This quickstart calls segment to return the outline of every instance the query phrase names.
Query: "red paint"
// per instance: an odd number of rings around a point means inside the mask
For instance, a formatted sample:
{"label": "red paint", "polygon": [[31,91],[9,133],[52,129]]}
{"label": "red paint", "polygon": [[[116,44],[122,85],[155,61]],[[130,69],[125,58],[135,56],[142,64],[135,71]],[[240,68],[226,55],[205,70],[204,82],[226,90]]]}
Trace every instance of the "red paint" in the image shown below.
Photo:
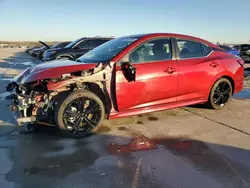
{"label": "red paint", "polygon": [[[143,37],[129,46],[112,59],[113,62],[117,62],[125,55],[146,41],[157,38],[166,37],[176,37],[201,42],[215,49],[209,56],[200,58],[192,58],[184,60],[174,60],[162,62],[153,62],[137,64],[134,65],[136,69],[136,82],[128,82],[123,75],[118,65],[116,69],[116,82],[115,87],[118,110],[112,110],[109,118],[111,119],[146,113],[174,108],[194,104],[202,103],[207,101],[211,89],[214,83],[221,77],[227,77],[232,79],[234,83],[234,94],[239,92],[243,89],[244,69],[237,61],[241,59],[237,57],[222,51],[221,48],[211,43],[201,39],[184,35],[168,34],[151,34]],[[172,74],[166,74],[167,67],[174,68],[176,71]]]}
{"label": "red paint", "polygon": [[[234,86],[234,93],[240,92],[243,88],[244,72],[244,67],[237,61],[242,59],[222,51],[221,48],[211,43],[201,39],[189,36],[173,34],[168,34],[161,33],[157,34],[151,34],[143,36],[139,39],[130,45],[111,59],[111,61],[116,63],[125,55],[146,41],[163,37],[174,38],[176,37],[201,42],[215,49],[208,57],[194,58],[183,60],[173,59],[168,61],[140,63],[133,66],[136,68],[136,82],[128,82],[124,76],[117,63],[110,82],[107,82],[107,91],[115,108],[112,107],[109,119],[151,112],[173,108],[199,103],[206,102],[213,84],[222,77],[227,77],[233,80]],[[23,82],[30,82],[42,79],[51,78],[57,78],[66,73],[74,72],[93,68],[97,64],[83,64],[71,61],[56,61],[36,66]],[[62,82],[48,85],[49,90],[57,89],[65,84]],[[170,69],[175,71],[170,74]]]}
{"label": "red paint", "polygon": [[88,70],[96,66],[98,64],[94,63],[90,64],[78,63],[73,61],[65,60],[67,61],[60,60],[58,61],[54,61],[40,64],[34,67],[31,71],[22,81],[25,83],[33,82],[34,81],[52,78],[60,78],[63,74],[80,71],[84,70]]}
{"label": "red paint", "polygon": [[[151,106],[161,104],[163,99],[167,103],[176,102],[177,93],[178,75],[177,71],[172,74],[169,74],[164,71],[168,69],[168,67],[172,67],[178,70],[178,64],[176,60],[169,60],[171,61],[156,62],[141,64],[135,64],[136,72],[136,82],[128,82],[121,71],[117,68],[116,75],[116,98],[118,105],[118,110],[121,111],[125,109],[132,109]],[[134,99],[132,100],[126,100],[128,99]]]}

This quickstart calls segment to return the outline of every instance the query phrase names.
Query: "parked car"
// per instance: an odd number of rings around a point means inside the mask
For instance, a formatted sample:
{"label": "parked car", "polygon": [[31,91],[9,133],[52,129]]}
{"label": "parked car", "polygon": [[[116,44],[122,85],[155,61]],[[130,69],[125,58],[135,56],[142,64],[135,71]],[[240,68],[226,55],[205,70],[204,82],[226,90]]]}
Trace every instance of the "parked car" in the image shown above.
{"label": "parked car", "polygon": [[111,119],[146,113],[200,103],[206,103],[213,109],[222,109],[227,103],[233,94],[240,92],[243,88],[244,68],[244,62],[241,58],[228,53],[216,45],[201,39],[185,35],[157,33],[151,34],[132,35],[114,39],[92,50],[74,61],[68,60],[52,61],[48,63],[43,63],[27,69],[16,77],[7,87],[7,92],[16,89],[15,93],[5,98],[12,100],[11,109],[20,116],[16,119],[19,125],[32,122],[39,123],[54,124],[66,135],[74,137],[83,137],[97,131],[100,127],[104,118]]}
{"label": "parked car", "polygon": [[240,54],[239,50],[238,50],[235,48],[230,47],[226,45],[217,45],[229,53],[235,55],[240,56]]}
{"label": "parked car", "polygon": [[71,42],[67,41],[58,43],[52,46],[49,45],[41,41],[39,41],[43,46],[39,48],[33,49],[30,54],[32,56],[36,57],[41,60],[43,58],[43,54],[46,50],[51,49],[58,49],[63,48],[69,44]]}
{"label": "parked car", "polygon": [[34,49],[29,52],[30,55],[39,59],[40,54],[41,54],[49,48],[45,46],[40,46],[42,47],[36,48]]}
{"label": "parked car", "polygon": [[233,48],[238,49],[236,50],[240,51],[240,45],[234,45]]}
{"label": "parked car", "polygon": [[66,41],[58,43],[54,45],[49,49],[58,49],[66,47],[68,44],[72,42],[73,41]]}
{"label": "parked car", "polygon": [[69,44],[64,48],[59,49],[50,49],[45,52],[43,56],[43,61],[49,61],[57,59],[67,59],[74,60],[78,58],[89,51],[102,44],[112,39],[113,38],[99,38],[101,37],[95,38],[88,38],[84,37],[86,38],[81,38],[77,39]]}
{"label": "parked car", "polygon": [[32,46],[27,48],[26,48],[25,52],[28,53],[32,50],[36,48],[42,47],[40,46]]}
{"label": "parked car", "polygon": [[[238,48],[240,52],[240,55],[244,61],[250,61],[250,44],[240,44],[242,45],[238,45]],[[236,45],[235,47],[237,47]]]}

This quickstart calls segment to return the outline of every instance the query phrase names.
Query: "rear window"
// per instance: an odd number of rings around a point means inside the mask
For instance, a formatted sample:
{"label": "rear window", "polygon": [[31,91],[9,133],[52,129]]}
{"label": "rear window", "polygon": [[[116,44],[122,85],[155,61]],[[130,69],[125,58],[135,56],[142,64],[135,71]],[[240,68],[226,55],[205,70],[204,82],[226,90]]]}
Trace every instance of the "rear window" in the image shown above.
{"label": "rear window", "polygon": [[195,41],[188,40],[182,39],[177,39],[177,46],[179,51],[179,55],[181,59],[192,58],[202,57],[203,56],[201,47],[200,43],[199,43]]}
{"label": "rear window", "polygon": [[211,53],[212,49],[208,46],[204,44],[201,43],[202,52],[203,56],[206,56]]}
{"label": "rear window", "polygon": [[194,41],[189,40],[177,39],[177,44],[179,52],[180,57],[181,59],[190,58],[204,57],[208,56],[211,52],[212,51],[211,47],[205,44]]}
{"label": "rear window", "polygon": [[99,40],[97,41],[96,42],[96,46],[98,46],[104,43],[110,41],[108,40]]}

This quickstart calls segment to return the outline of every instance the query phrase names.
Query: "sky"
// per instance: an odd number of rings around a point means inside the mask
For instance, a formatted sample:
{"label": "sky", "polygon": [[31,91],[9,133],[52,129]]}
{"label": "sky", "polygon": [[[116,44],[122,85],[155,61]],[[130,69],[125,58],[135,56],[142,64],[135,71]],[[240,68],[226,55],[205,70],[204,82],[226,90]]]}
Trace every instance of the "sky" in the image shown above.
{"label": "sky", "polygon": [[142,33],[158,32],[177,33],[190,35],[202,38],[212,42],[239,43],[246,43],[250,42],[250,0],[104,0],[6,0],[0,0],[0,41],[35,41],[39,40],[50,41],[54,41],[73,40],[81,37],[96,36],[113,36],[117,37],[131,34]]}

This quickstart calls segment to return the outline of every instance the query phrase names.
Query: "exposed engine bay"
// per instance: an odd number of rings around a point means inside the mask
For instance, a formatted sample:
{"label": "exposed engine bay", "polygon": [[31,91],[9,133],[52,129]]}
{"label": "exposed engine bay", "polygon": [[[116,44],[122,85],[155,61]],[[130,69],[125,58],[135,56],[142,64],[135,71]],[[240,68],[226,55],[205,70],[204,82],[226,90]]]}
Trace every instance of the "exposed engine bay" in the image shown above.
{"label": "exposed engine bay", "polygon": [[49,124],[53,124],[55,123],[54,119],[55,107],[60,98],[71,91],[82,89],[91,90],[92,85],[93,83],[98,86],[100,90],[102,90],[105,97],[109,97],[109,93],[106,89],[106,84],[109,84],[111,79],[111,75],[113,68],[114,63],[109,63],[105,65],[99,64],[93,68],[89,70],[79,71],[70,73],[66,73],[62,74],[60,78],[52,78],[38,79],[38,80],[26,83],[27,82],[23,83],[23,79],[28,75],[31,70],[28,69],[13,79],[15,80],[8,84],[6,90],[12,93],[6,97],[7,100],[11,100],[10,108],[15,114],[18,125],[22,125],[26,123],[45,122]]}

